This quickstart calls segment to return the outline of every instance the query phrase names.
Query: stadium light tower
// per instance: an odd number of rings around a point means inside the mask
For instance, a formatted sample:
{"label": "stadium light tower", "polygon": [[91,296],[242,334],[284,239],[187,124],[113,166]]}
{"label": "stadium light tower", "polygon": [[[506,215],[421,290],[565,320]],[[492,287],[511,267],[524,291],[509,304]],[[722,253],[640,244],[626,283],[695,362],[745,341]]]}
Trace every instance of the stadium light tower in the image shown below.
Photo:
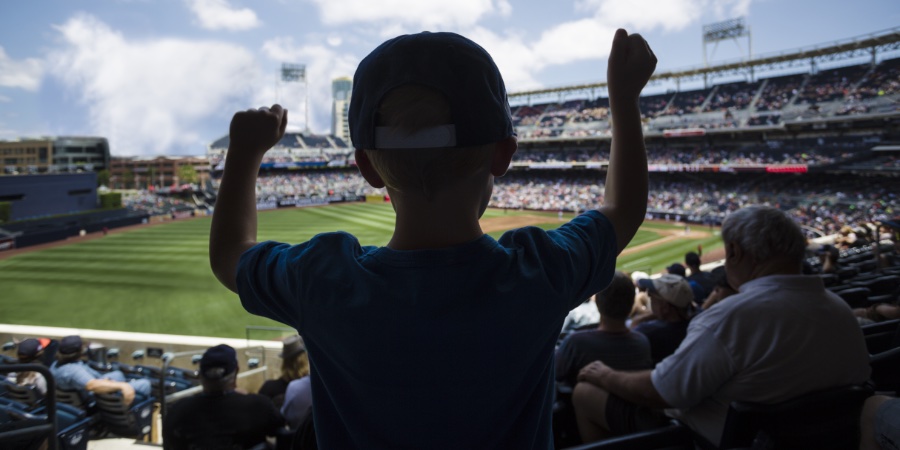
{"label": "stadium light tower", "polygon": [[[747,48],[746,59],[749,60],[752,55],[752,45],[750,27],[747,25],[744,17],[739,17],[716,23],[708,24],[703,26],[703,44],[704,66],[709,67],[708,61],[714,54],[719,42],[726,40],[732,40],[739,48],[743,58],[744,52],[740,42],[740,38],[747,37]],[[713,50],[708,58],[707,54],[707,49],[709,44],[714,44]]]}
{"label": "stadium light tower", "polygon": [[286,63],[282,63],[281,71],[280,84],[300,83],[304,83],[304,92],[303,99],[305,114],[305,125],[304,129],[307,133],[309,130],[309,112],[308,89],[308,85],[305,65],[301,64]]}

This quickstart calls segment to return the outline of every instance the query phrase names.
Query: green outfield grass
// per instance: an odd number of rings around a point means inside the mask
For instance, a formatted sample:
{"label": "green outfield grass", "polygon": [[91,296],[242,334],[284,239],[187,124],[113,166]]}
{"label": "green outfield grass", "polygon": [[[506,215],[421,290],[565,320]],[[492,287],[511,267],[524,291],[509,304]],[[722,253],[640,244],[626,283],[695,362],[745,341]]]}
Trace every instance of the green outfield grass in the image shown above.
{"label": "green outfield grass", "polygon": [[[246,325],[281,325],[266,319],[253,316],[243,310],[236,296],[220,285],[210,272],[207,257],[209,217],[169,223],[110,235],[97,239],[24,254],[0,260],[0,322],[4,323],[243,338]],[[343,229],[357,236],[363,245],[383,245],[389,240],[393,227],[393,210],[387,204],[345,204],[326,207],[285,209],[260,213],[259,238],[298,243],[318,233]],[[621,256],[618,265],[623,270],[659,271],[670,263],[682,260],[684,253],[702,244],[704,249],[715,249],[719,237],[712,236],[704,239],[676,239],[647,251]],[[645,224],[630,245],[638,245],[660,239],[663,231],[681,228],[662,224]],[[484,218],[523,214],[547,216],[547,222],[537,225],[548,230],[561,224],[555,213],[546,213],[488,210]],[[497,238],[502,232],[490,233]]]}

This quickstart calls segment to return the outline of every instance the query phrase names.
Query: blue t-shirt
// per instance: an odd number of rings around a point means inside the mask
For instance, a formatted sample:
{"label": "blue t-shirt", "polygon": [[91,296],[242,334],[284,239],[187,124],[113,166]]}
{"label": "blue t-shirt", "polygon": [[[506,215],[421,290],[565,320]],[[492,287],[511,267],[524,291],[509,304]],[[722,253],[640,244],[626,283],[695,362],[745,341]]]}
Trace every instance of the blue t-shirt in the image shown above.
{"label": "blue t-shirt", "polygon": [[689,320],[674,322],[670,322],[662,320],[654,319],[639,324],[634,330],[643,334],[649,339],[652,359],[655,365],[670,355],[674,353],[686,336]]}
{"label": "blue t-shirt", "polygon": [[436,250],[398,251],[383,247],[361,246],[356,238],[344,232],[324,233],[296,246],[273,242],[262,242],[241,255],[236,282],[246,311],[293,326],[304,338],[310,360],[314,420],[318,442],[322,448],[552,448],[551,417],[554,388],[554,347],[567,312],[609,284],[614,272],[617,246],[612,224],[600,213],[591,210],[552,232],[530,227],[508,231],[498,241],[487,235],[462,245]]}

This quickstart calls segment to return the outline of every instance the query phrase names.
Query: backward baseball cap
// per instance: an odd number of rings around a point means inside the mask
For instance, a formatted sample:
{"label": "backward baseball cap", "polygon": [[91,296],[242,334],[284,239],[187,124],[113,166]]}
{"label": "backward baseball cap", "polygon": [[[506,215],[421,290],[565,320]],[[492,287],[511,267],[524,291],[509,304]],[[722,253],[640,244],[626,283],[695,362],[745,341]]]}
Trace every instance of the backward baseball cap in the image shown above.
{"label": "backward baseball cap", "polygon": [[[416,148],[466,147],[495,143],[515,135],[506,89],[501,75],[491,56],[479,45],[456,33],[427,31],[416,34],[402,35],[382,43],[360,62],[354,76],[348,115],[351,141],[355,149],[393,149]],[[431,88],[442,94],[449,103],[453,123],[429,128],[410,134],[397,133],[388,127],[376,127],[377,112],[384,97],[395,88],[416,85]]]}
{"label": "backward baseball cap", "polygon": [[637,282],[639,286],[647,289],[649,292],[657,294],[671,304],[681,308],[686,308],[693,302],[694,295],[689,283],[686,279],[680,276],[672,274],[666,274],[654,279],[642,279]]}

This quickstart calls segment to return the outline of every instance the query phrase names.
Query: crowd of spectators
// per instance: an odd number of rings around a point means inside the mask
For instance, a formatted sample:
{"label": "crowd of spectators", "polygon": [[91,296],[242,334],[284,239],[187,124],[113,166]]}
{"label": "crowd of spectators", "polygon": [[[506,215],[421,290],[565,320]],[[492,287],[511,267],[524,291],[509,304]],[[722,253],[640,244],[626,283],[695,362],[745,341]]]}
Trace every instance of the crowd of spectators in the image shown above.
{"label": "crowd of spectators", "polygon": [[713,94],[712,97],[704,109],[704,111],[735,110],[739,110],[748,108],[755,94],[759,89],[760,82],[750,83],[744,81],[718,85]]}
{"label": "crowd of spectators", "polygon": [[704,89],[692,91],[676,93],[668,106],[660,115],[681,115],[695,113],[701,111],[703,106],[710,94],[712,89]]}
{"label": "crowd of spectators", "polygon": [[[648,211],[670,214],[670,218],[702,215],[714,222],[719,222],[730,213],[752,204],[769,204],[788,211],[800,224],[816,234],[834,234],[846,223],[884,220],[900,211],[897,186],[888,184],[878,185],[867,179],[854,176],[808,176],[800,178],[779,176],[735,177],[728,175],[706,175],[702,181],[693,176],[677,174],[651,174]],[[603,202],[601,176],[537,176],[533,174],[512,173],[497,180],[490,205],[497,208],[582,211],[599,207]]]}
{"label": "crowd of spectators", "polygon": [[757,111],[776,111],[781,109],[789,103],[797,94],[803,82],[805,75],[799,74],[769,79],[761,94],[755,105]]}
{"label": "crowd of spectators", "polygon": [[900,58],[893,59],[881,62],[855,89],[851,91],[851,96],[860,99],[865,99],[893,94],[900,92]]}
{"label": "crowd of spectators", "polygon": [[197,206],[191,202],[168,196],[157,195],[148,191],[141,191],[123,197],[123,205],[130,210],[139,212],[143,212],[153,216],[168,215],[185,212],[193,211]]}
{"label": "crowd of spectators", "polygon": [[[787,145],[782,147],[758,146],[735,148],[699,146],[683,147],[647,146],[648,164],[667,164],[703,164],[736,165],[805,164],[812,166],[833,164],[852,157],[856,154],[852,148],[846,148],[813,144],[808,145],[800,143]],[[521,148],[514,157],[513,163],[569,163],[608,162],[610,151],[606,148],[579,148],[552,150]]]}
{"label": "crowd of spectators", "polygon": [[810,103],[821,103],[833,101],[841,99],[848,95],[853,85],[861,79],[870,68],[867,66],[858,65],[820,72],[811,76],[804,88],[798,95],[797,102],[801,104]]}
{"label": "crowd of spectators", "polygon": [[275,201],[283,199],[293,199],[339,195],[364,195],[368,193],[378,193],[354,170],[347,171],[318,171],[297,173],[265,174],[257,179],[257,201]]}

